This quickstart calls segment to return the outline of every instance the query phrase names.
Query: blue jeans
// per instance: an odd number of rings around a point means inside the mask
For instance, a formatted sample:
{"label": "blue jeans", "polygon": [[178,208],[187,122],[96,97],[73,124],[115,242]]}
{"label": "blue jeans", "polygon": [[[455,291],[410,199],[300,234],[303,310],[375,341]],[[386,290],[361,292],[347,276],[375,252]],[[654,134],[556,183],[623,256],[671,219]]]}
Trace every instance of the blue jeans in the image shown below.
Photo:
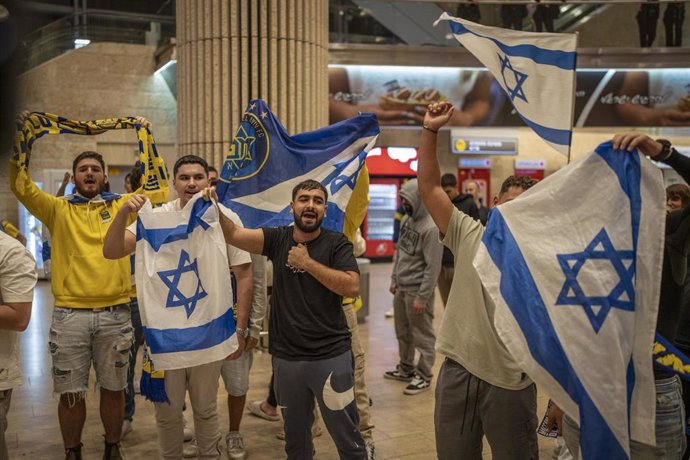
{"label": "blue jeans", "polygon": [[[654,459],[681,460],[686,448],[685,425],[685,410],[682,398],[681,384],[678,375],[670,378],[656,380],[656,418],[655,429],[657,446],[652,446],[633,441],[630,445],[631,459]],[[575,422],[566,415],[564,419],[563,435],[568,448],[573,456],[577,459],[579,452],[579,428]]]}
{"label": "blue jeans", "polygon": [[125,413],[124,418],[128,420],[132,421],[135,411],[135,394],[133,381],[135,373],[135,368],[138,350],[140,346],[144,343],[144,335],[137,298],[132,298],[130,303],[131,315],[131,319],[134,335],[129,357],[129,365],[127,381],[127,389],[125,395]]}

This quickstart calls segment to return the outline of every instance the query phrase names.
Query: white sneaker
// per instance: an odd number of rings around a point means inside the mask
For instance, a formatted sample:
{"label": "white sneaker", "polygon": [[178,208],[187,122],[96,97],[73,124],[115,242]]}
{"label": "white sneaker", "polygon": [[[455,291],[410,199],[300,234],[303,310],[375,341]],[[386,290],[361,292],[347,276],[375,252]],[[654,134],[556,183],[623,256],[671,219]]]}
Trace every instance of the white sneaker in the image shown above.
{"label": "white sneaker", "polygon": [[365,447],[367,455],[367,460],[375,460],[375,448],[374,441],[366,441],[365,443]]}
{"label": "white sneaker", "polygon": [[183,447],[183,458],[197,458],[198,451],[198,447],[196,441],[197,440],[193,440],[187,444],[186,443]]}
{"label": "white sneaker", "polygon": [[184,442],[188,442],[192,440],[194,438],[194,434],[193,430],[189,427],[186,419],[183,414],[183,440]]}
{"label": "white sneaker", "polygon": [[390,318],[394,317],[394,307],[392,307],[384,313],[386,318]]}
{"label": "white sneaker", "polygon": [[132,431],[132,421],[124,418],[121,431],[121,439],[124,439],[126,435]]}
{"label": "white sneaker", "polygon": [[236,431],[232,431],[227,434],[225,438],[228,456],[229,460],[244,460],[246,456],[246,450],[245,450],[243,438],[240,432]]}
{"label": "white sneaker", "polygon": [[420,393],[429,389],[431,385],[430,380],[426,380],[419,375],[420,374],[415,374],[413,379],[406,387],[403,391],[404,394],[409,395],[415,395]]}

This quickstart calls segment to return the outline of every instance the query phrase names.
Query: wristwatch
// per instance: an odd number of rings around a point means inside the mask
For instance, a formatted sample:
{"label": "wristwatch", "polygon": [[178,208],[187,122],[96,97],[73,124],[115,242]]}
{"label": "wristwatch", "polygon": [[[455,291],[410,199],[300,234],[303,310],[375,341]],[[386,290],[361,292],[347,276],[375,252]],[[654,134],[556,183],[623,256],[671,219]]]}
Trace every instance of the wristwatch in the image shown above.
{"label": "wristwatch", "polygon": [[247,328],[241,328],[237,327],[236,329],[236,333],[240,336],[246,339],[249,335],[249,329]]}
{"label": "wristwatch", "polygon": [[662,149],[660,153],[652,158],[656,161],[663,161],[667,159],[671,156],[672,152],[672,145],[670,141],[665,139],[657,139],[656,142],[662,145]]}

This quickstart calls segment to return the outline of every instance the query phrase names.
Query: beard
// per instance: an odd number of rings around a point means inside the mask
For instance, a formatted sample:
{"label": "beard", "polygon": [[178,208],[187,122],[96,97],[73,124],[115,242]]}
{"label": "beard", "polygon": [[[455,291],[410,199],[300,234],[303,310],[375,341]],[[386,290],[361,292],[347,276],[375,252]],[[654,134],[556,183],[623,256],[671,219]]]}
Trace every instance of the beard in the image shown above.
{"label": "beard", "polygon": [[302,232],[309,233],[313,232],[320,228],[323,220],[323,216],[319,218],[316,218],[313,224],[308,225],[302,222],[301,215],[299,217],[294,215],[294,222],[295,226],[301,230]]}
{"label": "beard", "polygon": [[75,190],[82,196],[89,199],[93,198],[104,191],[105,185],[105,183],[99,185],[95,190],[91,191],[82,189],[79,185],[75,183]]}

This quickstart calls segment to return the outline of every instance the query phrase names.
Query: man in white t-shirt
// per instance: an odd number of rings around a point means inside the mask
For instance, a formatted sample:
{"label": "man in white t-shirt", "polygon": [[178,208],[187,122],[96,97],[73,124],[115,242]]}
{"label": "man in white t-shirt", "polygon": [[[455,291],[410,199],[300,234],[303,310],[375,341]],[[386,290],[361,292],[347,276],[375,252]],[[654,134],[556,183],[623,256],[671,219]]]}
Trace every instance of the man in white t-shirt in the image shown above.
{"label": "man in white t-shirt", "polygon": [[34,259],[26,248],[15,239],[0,231],[0,460],[9,460],[5,438],[5,432],[7,428],[7,414],[9,410],[13,388],[23,384],[23,378],[20,365],[20,348],[19,333],[27,328],[30,319],[33,296],[33,292],[37,279]]}
{"label": "man in white t-shirt", "polygon": [[[187,368],[165,371],[165,389],[169,402],[154,403],[161,458],[166,459],[180,459],[183,454],[183,424],[182,409],[188,389],[194,417],[198,457],[206,459],[219,458],[220,435],[216,400],[223,359],[207,364]],[[252,295],[252,279],[251,259],[248,253],[228,244],[228,261],[237,281],[237,309],[236,330],[239,348],[226,359],[238,359],[242,354],[248,334],[248,318]],[[153,210],[159,212],[178,211],[185,207],[193,196],[209,186],[208,165],[204,159],[191,154],[177,159],[173,169],[173,185],[179,198]],[[147,199],[142,195],[133,195],[119,211],[107,233],[102,251],[106,258],[115,259],[126,256],[134,252],[136,245],[136,223],[126,227],[129,214],[138,212]],[[220,204],[219,209],[238,226],[243,225],[235,213]]]}

